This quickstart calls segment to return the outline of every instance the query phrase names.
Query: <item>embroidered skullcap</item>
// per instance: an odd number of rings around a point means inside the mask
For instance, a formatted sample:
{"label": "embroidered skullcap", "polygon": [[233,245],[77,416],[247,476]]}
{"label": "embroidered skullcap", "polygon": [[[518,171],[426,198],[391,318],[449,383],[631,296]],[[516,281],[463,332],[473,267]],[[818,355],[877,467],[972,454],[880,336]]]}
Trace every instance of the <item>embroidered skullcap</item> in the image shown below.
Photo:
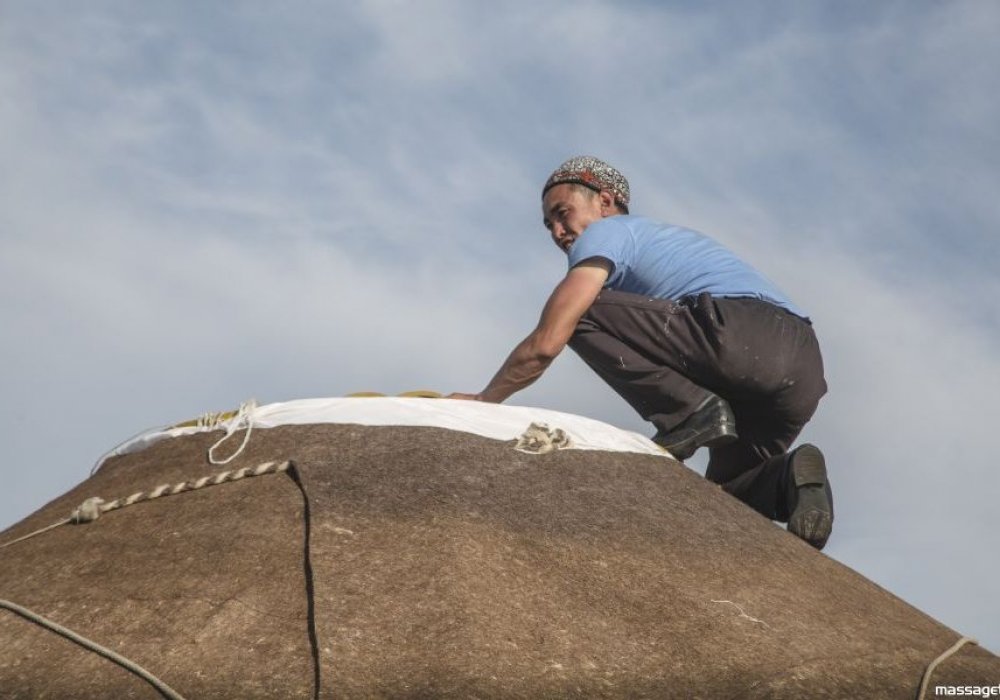
{"label": "embroidered skullcap", "polygon": [[583,185],[595,191],[605,190],[611,193],[618,204],[627,212],[630,199],[630,193],[628,181],[619,171],[607,163],[593,156],[577,156],[566,161],[555,170],[546,182],[542,192],[542,197],[552,187],[559,184],[570,183]]}

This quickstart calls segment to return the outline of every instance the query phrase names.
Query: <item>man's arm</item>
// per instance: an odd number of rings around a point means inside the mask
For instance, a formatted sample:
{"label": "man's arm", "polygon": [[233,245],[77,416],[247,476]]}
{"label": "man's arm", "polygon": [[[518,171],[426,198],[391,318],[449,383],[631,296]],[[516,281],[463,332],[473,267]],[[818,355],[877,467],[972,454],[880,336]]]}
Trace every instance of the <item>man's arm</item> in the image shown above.
{"label": "man's arm", "polygon": [[478,394],[451,393],[448,398],[470,399],[496,403],[502,402],[511,395],[528,386],[540,377],[569,341],[580,319],[595,300],[608,277],[612,264],[602,258],[593,258],[576,265],[557,286],[546,303],[537,326],[522,342],[518,344],[485,389]]}

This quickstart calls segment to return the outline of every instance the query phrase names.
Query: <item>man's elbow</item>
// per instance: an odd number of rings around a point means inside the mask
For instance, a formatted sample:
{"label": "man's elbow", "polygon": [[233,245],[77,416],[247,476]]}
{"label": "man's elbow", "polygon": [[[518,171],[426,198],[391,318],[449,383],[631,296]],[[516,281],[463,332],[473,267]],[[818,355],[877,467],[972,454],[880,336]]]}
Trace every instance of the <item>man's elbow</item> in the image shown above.
{"label": "man's elbow", "polygon": [[543,335],[535,338],[535,342],[532,345],[533,354],[537,360],[547,366],[561,353],[567,343],[568,339],[550,335]]}

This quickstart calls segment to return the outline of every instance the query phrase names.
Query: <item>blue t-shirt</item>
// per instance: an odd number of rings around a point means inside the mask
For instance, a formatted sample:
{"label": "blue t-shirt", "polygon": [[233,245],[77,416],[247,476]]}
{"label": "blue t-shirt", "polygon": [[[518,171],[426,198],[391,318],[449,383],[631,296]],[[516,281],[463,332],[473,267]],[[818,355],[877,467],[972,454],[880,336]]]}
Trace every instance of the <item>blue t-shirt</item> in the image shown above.
{"label": "blue t-shirt", "polygon": [[650,297],[677,301],[685,297],[706,293],[718,297],[749,297],[768,301],[803,318],[808,318],[777,286],[726,248],[708,237],[695,231],[637,216],[619,215],[600,219],[587,227],[570,248],[568,259],[570,268],[592,257],[602,257],[614,266],[604,287]]}

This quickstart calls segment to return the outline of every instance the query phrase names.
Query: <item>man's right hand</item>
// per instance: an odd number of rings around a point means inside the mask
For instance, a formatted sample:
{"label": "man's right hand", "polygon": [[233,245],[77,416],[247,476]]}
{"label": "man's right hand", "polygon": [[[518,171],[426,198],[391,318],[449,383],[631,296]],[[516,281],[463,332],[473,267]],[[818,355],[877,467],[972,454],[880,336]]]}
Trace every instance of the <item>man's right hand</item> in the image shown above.
{"label": "man's right hand", "polygon": [[444,398],[451,399],[468,400],[481,401],[483,400],[480,394],[470,394],[466,393],[454,392],[444,397]]}

